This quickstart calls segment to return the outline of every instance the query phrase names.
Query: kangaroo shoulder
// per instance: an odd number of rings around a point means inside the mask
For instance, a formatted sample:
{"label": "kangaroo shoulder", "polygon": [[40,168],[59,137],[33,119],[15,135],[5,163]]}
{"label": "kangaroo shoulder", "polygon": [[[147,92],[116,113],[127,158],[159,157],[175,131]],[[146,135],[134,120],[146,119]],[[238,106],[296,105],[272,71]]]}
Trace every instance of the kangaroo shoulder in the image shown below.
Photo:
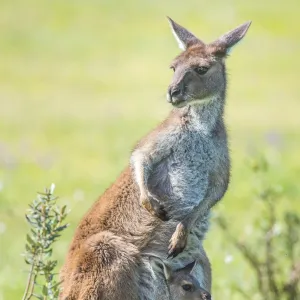
{"label": "kangaroo shoulder", "polygon": [[168,117],[155,128],[142,138],[136,145],[133,150],[133,152],[138,149],[151,150],[152,147],[159,147],[160,145],[172,143],[176,135],[180,132],[182,128],[188,121],[185,113],[175,110],[170,113]]}

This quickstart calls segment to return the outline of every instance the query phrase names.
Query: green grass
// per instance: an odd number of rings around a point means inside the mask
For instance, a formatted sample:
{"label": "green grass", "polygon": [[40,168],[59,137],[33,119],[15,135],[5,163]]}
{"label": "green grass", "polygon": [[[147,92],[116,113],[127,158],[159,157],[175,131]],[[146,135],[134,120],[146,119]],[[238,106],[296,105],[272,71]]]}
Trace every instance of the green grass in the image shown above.
{"label": "green grass", "polygon": [[[233,230],[240,235],[256,213],[256,207],[252,196],[251,175],[244,163],[245,157],[254,149],[263,150],[268,143],[265,137],[272,131],[280,136],[280,155],[274,150],[269,150],[274,169],[269,179],[283,185],[285,192],[285,205],[293,207],[300,194],[298,180],[300,173],[299,149],[300,145],[300,100],[299,78],[300,74],[300,25],[299,16],[300,2],[296,0],[236,1],[159,1],[133,0],[67,1],[2,0],[0,4],[0,256],[0,299],[21,299],[26,279],[25,265],[20,254],[23,250],[27,227],[24,216],[27,205],[35,196],[35,192],[55,181],[61,204],[67,204],[72,210],[69,219],[71,226],[56,248],[56,254],[61,265],[75,228],[83,214],[116,177],[128,162],[130,152],[136,141],[163,119],[170,109],[164,96],[171,77],[169,63],[179,51],[164,16],[169,15],[207,42],[251,18],[253,23],[244,41],[236,47],[228,60],[229,84],[226,118],[229,129],[233,163],[231,184],[228,193],[216,210],[231,217]],[[213,225],[205,245],[213,265],[215,298],[241,299],[231,295],[231,283],[240,281],[241,286],[253,280],[253,275],[237,255],[229,266],[224,263],[224,256],[234,251],[223,240],[220,232]]]}

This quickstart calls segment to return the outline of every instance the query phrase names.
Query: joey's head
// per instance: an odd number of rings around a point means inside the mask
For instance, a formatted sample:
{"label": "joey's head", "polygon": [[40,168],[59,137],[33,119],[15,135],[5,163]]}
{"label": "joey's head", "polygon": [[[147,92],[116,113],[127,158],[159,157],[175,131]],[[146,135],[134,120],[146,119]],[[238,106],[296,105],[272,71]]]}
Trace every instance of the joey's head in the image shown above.
{"label": "joey's head", "polygon": [[226,85],[225,60],[233,46],[237,44],[245,35],[251,23],[251,22],[244,23],[235,29],[223,35],[212,43],[206,44],[186,29],[173,21],[168,17],[173,34],[178,42],[180,49],[184,51],[174,59],[171,65],[171,69],[175,72],[171,83],[168,88],[167,99],[174,107],[183,107],[187,105],[198,105],[225,93]]}
{"label": "joey's head", "polygon": [[173,270],[165,263],[161,260],[157,258],[152,258],[152,265],[155,264],[154,269],[160,268],[161,272],[162,270],[169,289],[169,293],[170,299],[175,300],[211,300],[211,295],[205,290],[201,287],[198,281],[192,274],[193,269],[196,263],[195,261],[189,264],[183,268],[177,270]]}

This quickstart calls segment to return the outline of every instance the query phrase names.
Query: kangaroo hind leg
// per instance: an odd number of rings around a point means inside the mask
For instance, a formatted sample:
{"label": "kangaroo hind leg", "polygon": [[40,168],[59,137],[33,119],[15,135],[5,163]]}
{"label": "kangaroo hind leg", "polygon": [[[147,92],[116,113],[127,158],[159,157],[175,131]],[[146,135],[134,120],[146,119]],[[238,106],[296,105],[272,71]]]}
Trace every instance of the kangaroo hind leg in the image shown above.
{"label": "kangaroo hind leg", "polygon": [[76,259],[76,267],[68,281],[67,292],[63,291],[60,299],[77,300],[139,300],[138,291],[139,278],[138,267],[138,263],[139,255],[138,251],[134,245],[127,243],[121,238],[108,231],[103,231],[88,238],[81,248]]}

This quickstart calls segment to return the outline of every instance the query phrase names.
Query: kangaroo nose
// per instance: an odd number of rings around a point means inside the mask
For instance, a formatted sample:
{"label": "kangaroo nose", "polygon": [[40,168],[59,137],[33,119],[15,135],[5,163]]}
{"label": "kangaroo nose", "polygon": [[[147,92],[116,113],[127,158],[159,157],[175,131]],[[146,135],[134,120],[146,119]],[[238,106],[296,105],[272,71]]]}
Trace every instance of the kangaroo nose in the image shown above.
{"label": "kangaroo nose", "polygon": [[182,98],[183,93],[183,89],[178,86],[173,86],[175,87],[170,86],[168,90],[168,94],[167,99],[168,102],[174,104],[172,105],[176,105],[184,100]]}
{"label": "kangaroo nose", "polygon": [[171,98],[175,97],[179,95],[180,95],[181,91],[179,88],[175,88],[170,91]]}
{"label": "kangaroo nose", "polygon": [[206,291],[203,295],[202,299],[205,300],[211,300],[212,299],[211,295],[207,292]]}

